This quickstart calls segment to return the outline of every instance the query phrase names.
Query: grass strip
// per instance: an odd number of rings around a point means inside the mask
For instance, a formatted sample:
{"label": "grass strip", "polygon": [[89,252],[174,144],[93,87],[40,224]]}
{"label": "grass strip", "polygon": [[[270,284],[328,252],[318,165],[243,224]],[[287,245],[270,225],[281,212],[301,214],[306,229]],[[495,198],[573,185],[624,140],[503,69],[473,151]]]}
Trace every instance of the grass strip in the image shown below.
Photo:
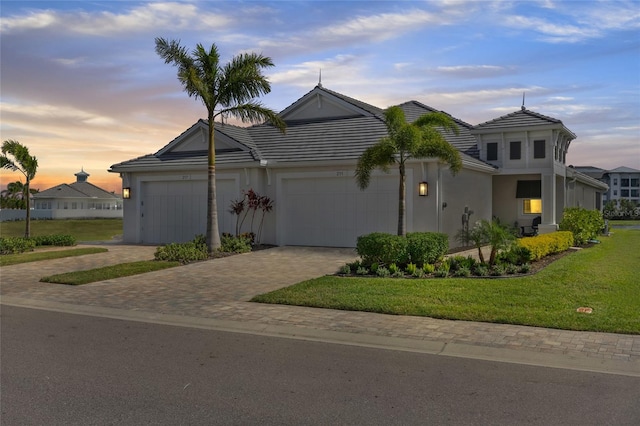
{"label": "grass strip", "polygon": [[79,285],[122,277],[146,273],[173,267],[181,265],[179,262],[173,262],[149,260],[147,261],[141,261],[124,263],[88,270],[58,274],[41,278],[40,282],[74,285]]}
{"label": "grass strip", "polygon": [[6,266],[24,263],[55,259],[93,254],[106,252],[109,250],[105,248],[78,248],[65,250],[53,251],[32,252],[6,255],[0,256],[0,266]]}
{"label": "grass strip", "polygon": [[[31,236],[58,235],[71,235],[75,237],[77,241],[91,241],[110,240],[116,235],[123,234],[123,219],[65,219],[43,220],[30,220]],[[20,237],[24,236],[25,228],[25,220],[20,221],[4,222],[0,228],[0,236],[5,237]]]}
{"label": "grass strip", "polygon": [[[565,329],[640,334],[640,281],[638,277],[640,270],[640,230],[617,230],[613,236],[601,238],[601,243],[561,258],[533,276],[496,279],[466,278],[403,279],[325,276],[252,298],[252,302],[283,304],[404,315],[426,316],[436,318],[526,325]],[[593,307],[592,315],[575,312],[578,307]]]}

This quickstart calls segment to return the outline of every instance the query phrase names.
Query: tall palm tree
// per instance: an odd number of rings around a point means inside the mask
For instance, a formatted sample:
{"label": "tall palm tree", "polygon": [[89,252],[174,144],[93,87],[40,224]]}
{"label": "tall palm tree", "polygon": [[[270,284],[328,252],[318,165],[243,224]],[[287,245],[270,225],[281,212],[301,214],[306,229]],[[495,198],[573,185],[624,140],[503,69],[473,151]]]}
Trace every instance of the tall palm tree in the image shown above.
{"label": "tall palm tree", "polygon": [[207,109],[207,116],[209,125],[208,140],[208,156],[207,233],[206,238],[209,251],[213,252],[220,247],[220,238],[218,225],[215,174],[215,156],[214,121],[216,117],[234,116],[245,122],[257,123],[266,120],[283,132],[286,126],[283,120],[272,110],[264,106],[254,98],[270,92],[270,83],[262,73],[262,69],[274,66],[271,58],[252,53],[244,53],[234,57],[225,65],[220,64],[220,57],[217,46],[213,43],[208,51],[199,43],[190,55],[186,48],[180,45],[179,39],[169,41],[162,38],[155,38],[156,52],[162,59],[178,68],[177,76],[189,96],[201,100]]}
{"label": "tall palm tree", "polygon": [[26,216],[25,237],[30,238],[30,192],[29,188],[31,180],[35,177],[38,165],[36,156],[31,156],[27,147],[14,140],[7,140],[2,143],[0,162],[0,167],[3,168],[21,172],[25,176],[26,182],[23,188],[23,196],[26,202]]}
{"label": "tall palm tree", "polygon": [[400,176],[399,189],[398,220],[397,235],[406,235],[406,202],[405,198],[406,178],[406,162],[413,158],[437,158],[449,165],[453,175],[460,170],[462,165],[459,153],[445,138],[438,130],[438,128],[458,133],[458,129],[454,121],[448,115],[438,112],[424,114],[412,123],[407,123],[403,109],[397,106],[392,106],[385,110],[384,119],[388,134],[374,145],[366,149],[360,156],[356,167],[355,176],[360,189],[364,190],[368,187],[373,169],[379,168],[386,172],[394,164],[398,164]]}

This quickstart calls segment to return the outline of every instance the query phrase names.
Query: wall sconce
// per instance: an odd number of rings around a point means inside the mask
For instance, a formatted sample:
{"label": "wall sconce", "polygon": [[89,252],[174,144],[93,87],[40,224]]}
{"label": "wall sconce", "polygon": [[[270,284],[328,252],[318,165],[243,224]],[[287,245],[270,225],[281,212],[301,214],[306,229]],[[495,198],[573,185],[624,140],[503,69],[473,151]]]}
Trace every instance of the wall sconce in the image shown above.
{"label": "wall sconce", "polygon": [[428,194],[428,183],[425,181],[419,183],[418,190],[419,196],[427,196]]}
{"label": "wall sconce", "polygon": [[131,188],[129,187],[124,187],[122,191],[123,200],[124,199],[130,199],[131,195]]}

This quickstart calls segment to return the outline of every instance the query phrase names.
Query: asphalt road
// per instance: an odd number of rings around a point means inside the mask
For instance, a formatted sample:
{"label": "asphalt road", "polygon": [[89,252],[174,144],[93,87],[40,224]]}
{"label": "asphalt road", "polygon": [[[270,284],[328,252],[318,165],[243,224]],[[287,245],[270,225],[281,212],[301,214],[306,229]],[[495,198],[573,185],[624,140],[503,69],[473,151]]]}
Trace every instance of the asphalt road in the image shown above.
{"label": "asphalt road", "polygon": [[192,425],[232,424],[241,425],[359,424],[374,425],[445,424],[502,425],[530,424],[551,425],[640,424],[640,378],[415,353],[134,322],[4,306],[1,311],[0,421],[1,425],[138,425],[147,424]]}

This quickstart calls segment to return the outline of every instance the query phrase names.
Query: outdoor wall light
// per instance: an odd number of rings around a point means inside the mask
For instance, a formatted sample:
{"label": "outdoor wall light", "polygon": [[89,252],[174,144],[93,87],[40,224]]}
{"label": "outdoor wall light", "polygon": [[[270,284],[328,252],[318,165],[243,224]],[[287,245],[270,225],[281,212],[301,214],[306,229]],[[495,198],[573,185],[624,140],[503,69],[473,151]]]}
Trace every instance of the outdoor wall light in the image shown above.
{"label": "outdoor wall light", "polygon": [[131,188],[129,187],[124,187],[122,191],[123,200],[124,199],[130,199],[131,195]]}
{"label": "outdoor wall light", "polygon": [[418,190],[419,196],[427,196],[428,194],[428,183],[425,181],[419,183]]}

